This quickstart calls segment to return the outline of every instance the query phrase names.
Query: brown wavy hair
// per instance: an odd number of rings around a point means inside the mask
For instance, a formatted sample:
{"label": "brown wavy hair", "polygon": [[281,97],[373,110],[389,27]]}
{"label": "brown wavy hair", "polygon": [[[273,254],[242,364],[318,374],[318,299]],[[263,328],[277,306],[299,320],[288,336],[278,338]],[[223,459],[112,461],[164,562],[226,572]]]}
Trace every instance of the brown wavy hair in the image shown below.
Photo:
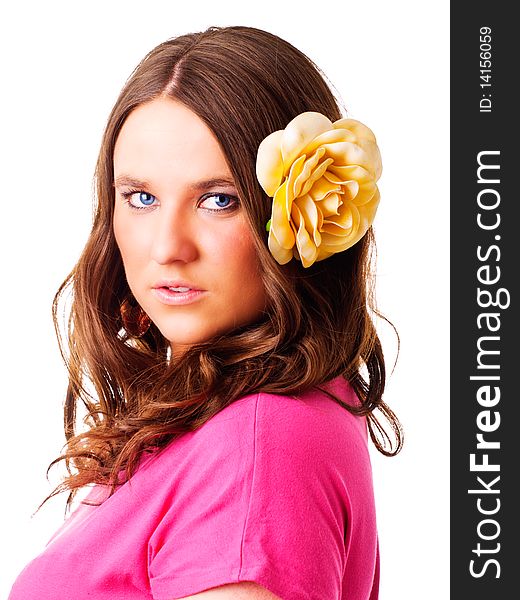
{"label": "brown wavy hair", "polygon": [[[396,416],[382,400],[385,383],[385,364],[382,349],[371,315],[380,315],[374,306],[372,276],[374,241],[372,229],[354,246],[306,269],[296,259],[280,267],[267,249],[265,224],[270,217],[272,200],[264,194],[255,176],[256,152],[261,141],[273,131],[285,128],[289,121],[304,111],[319,111],[333,121],[343,118],[338,103],[322,72],[308,57],[284,40],[268,32],[246,26],[216,27],[167,40],[148,53],[127,80],[108,118],[95,171],[96,202],[92,231],[78,262],[57,291],[53,304],[53,318],[61,352],[70,374],[63,415],[67,442],[62,455],[50,464],[65,460],[67,476],[48,497],[69,490],[68,507],[78,489],[90,483],[109,484],[112,490],[133,475],[144,452],[159,450],[180,434],[195,429],[244,394],[258,392],[297,394],[342,374],[351,384],[360,400],[360,407],[352,407],[335,398],[348,412],[367,416],[370,435],[379,452],[394,456],[402,446],[402,431]],[[177,360],[171,360],[168,342],[153,323],[143,337],[135,340],[124,330],[119,305],[131,295],[112,227],[114,203],[113,156],[115,141],[128,115],[137,107],[161,96],[183,103],[206,123],[222,147],[253,234],[268,302],[262,319],[195,345]],[[73,293],[68,321],[65,326],[68,352],[58,323],[59,304],[68,288]],[[391,437],[374,414],[375,408],[389,422]],[[78,407],[85,411],[84,425],[78,432]]]}

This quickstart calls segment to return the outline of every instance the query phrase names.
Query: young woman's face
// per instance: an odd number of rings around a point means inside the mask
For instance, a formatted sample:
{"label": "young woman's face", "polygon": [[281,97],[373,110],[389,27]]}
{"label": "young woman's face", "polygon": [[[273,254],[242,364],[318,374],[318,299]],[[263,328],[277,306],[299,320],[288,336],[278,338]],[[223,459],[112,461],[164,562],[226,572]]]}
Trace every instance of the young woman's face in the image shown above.
{"label": "young woman's face", "polygon": [[116,240],[121,254],[129,287],[139,303],[171,345],[173,354],[180,354],[189,346],[253,321],[261,315],[265,305],[266,296],[258,269],[259,265],[251,233],[224,155],[213,133],[197,115],[179,102],[164,98],[151,101],[138,107],[128,116],[117,138],[114,153],[115,206],[113,226]]}

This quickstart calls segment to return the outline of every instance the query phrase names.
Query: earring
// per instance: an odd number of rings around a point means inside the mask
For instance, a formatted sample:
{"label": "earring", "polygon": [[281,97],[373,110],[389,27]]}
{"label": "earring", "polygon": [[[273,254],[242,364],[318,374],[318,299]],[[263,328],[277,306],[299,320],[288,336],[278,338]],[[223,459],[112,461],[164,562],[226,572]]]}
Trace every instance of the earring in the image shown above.
{"label": "earring", "polygon": [[138,338],[142,337],[148,330],[152,321],[145,311],[141,308],[139,304],[132,305],[128,297],[124,299],[120,306],[120,313],[124,328],[131,337]]}

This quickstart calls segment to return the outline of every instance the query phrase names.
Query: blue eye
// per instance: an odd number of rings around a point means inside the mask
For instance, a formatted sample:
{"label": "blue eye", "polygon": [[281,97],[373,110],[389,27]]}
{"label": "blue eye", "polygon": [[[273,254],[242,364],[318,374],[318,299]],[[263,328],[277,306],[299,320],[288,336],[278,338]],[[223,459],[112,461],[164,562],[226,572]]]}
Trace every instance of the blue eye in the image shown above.
{"label": "blue eye", "polygon": [[139,202],[141,202],[145,205],[147,206],[152,204],[155,198],[154,196],[148,193],[144,192],[140,192],[139,195]]}
{"label": "blue eye", "polygon": [[138,209],[142,209],[152,205],[156,199],[155,196],[143,191],[133,190],[128,190],[130,191],[120,193],[126,200],[129,205],[134,208]]}
{"label": "blue eye", "polygon": [[[238,198],[229,194],[219,193],[211,193],[202,198],[199,205],[206,211],[211,212],[222,212],[236,210],[239,204]],[[156,197],[149,193],[139,190],[130,190],[120,193],[126,202],[132,209],[142,210],[155,206]]]}
{"label": "blue eye", "polygon": [[231,200],[231,198],[230,197],[223,194],[217,194],[211,197],[216,199],[216,205],[220,208],[226,208],[229,204]]}
{"label": "blue eye", "polygon": [[238,201],[235,197],[227,194],[219,193],[214,193],[206,196],[201,202],[201,206],[208,201],[212,201],[215,208],[204,206],[202,207],[208,210],[214,212],[222,212],[226,210],[236,209]]}

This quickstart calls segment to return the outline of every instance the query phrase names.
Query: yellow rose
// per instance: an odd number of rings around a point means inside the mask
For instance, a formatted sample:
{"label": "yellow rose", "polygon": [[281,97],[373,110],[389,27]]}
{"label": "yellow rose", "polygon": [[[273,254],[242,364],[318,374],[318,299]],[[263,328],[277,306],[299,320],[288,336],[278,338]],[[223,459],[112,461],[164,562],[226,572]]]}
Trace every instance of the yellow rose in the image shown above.
{"label": "yellow rose", "polygon": [[373,222],[380,196],[376,183],[382,172],[381,158],[374,134],[370,129],[357,120],[344,118],[332,123],[328,118],[318,112],[305,112],[293,119],[285,129],[273,132],[262,141],[258,150],[256,166],[257,179],[267,195],[273,198],[272,212],[269,227],[268,247],[279,264],[286,264],[294,255],[306,267],[352,246],[361,239]]}

